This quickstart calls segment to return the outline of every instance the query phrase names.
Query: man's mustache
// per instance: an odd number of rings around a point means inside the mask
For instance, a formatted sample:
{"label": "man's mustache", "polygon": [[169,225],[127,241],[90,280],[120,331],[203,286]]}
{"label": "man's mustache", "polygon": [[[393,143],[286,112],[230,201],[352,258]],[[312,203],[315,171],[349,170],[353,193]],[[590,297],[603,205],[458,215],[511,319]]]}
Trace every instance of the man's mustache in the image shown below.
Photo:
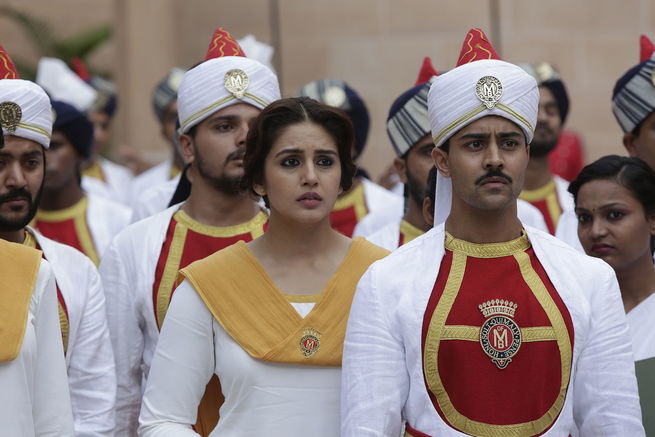
{"label": "man's mustache", "polygon": [[4,203],[6,202],[25,199],[31,204],[32,200],[31,194],[24,188],[19,188],[17,189],[11,190],[7,193],[3,195],[0,195],[0,203]]}
{"label": "man's mustache", "polygon": [[500,170],[496,169],[491,169],[493,170],[490,170],[484,175],[475,180],[475,184],[478,185],[482,183],[485,179],[493,177],[500,177],[506,179],[508,183],[512,183],[512,178],[508,175],[507,175]]}

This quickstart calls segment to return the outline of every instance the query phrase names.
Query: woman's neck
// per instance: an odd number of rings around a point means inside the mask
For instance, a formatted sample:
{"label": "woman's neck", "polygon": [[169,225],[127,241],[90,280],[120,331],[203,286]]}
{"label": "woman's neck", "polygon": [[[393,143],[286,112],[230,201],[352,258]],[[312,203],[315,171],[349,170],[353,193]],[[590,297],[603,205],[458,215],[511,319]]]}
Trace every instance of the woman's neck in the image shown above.
{"label": "woman's neck", "polygon": [[628,266],[615,271],[617,276],[626,314],[636,307],[636,306],[655,292],[655,268],[652,256],[648,253],[637,261]]}
{"label": "woman's neck", "polygon": [[317,223],[303,224],[283,219],[272,211],[268,224],[267,230],[263,236],[259,238],[256,244],[256,248],[286,260],[315,258],[338,247],[344,243],[350,245],[350,239],[335,231],[331,226],[328,217]]}

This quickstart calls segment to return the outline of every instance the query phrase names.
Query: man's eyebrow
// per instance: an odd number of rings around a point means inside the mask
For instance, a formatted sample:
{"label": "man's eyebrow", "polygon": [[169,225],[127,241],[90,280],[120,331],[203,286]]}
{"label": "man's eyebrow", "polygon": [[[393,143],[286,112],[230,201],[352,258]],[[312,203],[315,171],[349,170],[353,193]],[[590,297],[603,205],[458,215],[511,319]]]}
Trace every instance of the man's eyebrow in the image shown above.
{"label": "man's eyebrow", "polygon": [[507,132],[502,132],[498,133],[498,136],[501,138],[521,137],[524,135],[522,134],[517,132],[511,131]]}
{"label": "man's eyebrow", "polygon": [[489,137],[489,134],[487,133],[469,133],[461,136],[460,139],[484,139]]}
{"label": "man's eyebrow", "polygon": [[216,116],[208,118],[208,122],[225,121],[233,121],[239,118],[235,115],[219,115],[221,116]]}

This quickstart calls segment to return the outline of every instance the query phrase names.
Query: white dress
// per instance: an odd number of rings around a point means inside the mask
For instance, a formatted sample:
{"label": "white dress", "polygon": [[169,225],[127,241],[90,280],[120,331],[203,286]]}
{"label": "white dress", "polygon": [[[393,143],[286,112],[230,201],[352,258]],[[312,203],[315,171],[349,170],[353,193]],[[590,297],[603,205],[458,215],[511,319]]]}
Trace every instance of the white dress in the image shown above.
{"label": "white dress", "polygon": [[[197,406],[204,392],[205,386],[213,374],[219,375],[223,394],[226,400],[220,410],[220,420],[210,437],[247,436],[292,436],[339,437],[339,409],[341,369],[337,367],[308,366],[266,362],[251,357],[225,331],[212,315],[189,282],[185,280],[176,291],[164,324],[145,392],[141,411],[139,433],[140,437],[176,437],[199,436],[190,426],[196,421]],[[313,307],[314,303],[290,303],[303,318]]]}
{"label": "white dress", "polygon": [[[423,317],[436,280],[444,252],[444,226],[440,225],[373,264],[359,282],[350,315],[344,348],[342,391],[342,437],[378,436],[396,437],[400,434],[403,418],[415,429],[434,437],[464,435],[448,425],[438,414],[430,399],[425,385],[421,342]],[[571,316],[574,330],[574,342],[570,380],[561,412],[554,423],[543,435],[565,437],[570,434],[584,436],[644,436],[629,333],[616,279],[611,268],[602,261],[584,256],[544,232],[525,227],[534,252]]]}
{"label": "white dress", "polygon": [[17,358],[7,362],[0,362],[0,429],[3,436],[12,437],[73,437],[73,421],[58,314],[55,279],[48,261],[42,260],[29,306],[27,324],[21,349]]}

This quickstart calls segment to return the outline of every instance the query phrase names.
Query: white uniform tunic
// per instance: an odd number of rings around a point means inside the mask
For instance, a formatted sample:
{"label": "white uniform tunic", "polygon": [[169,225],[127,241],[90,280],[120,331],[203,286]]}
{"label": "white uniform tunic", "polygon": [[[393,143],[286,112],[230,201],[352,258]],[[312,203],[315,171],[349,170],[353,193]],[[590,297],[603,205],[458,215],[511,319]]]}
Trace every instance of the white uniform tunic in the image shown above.
{"label": "white uniform tunic", "polygon": [[[226,400],[220,410],[220,420],[210,437],[253,436],[292,436],[339,437],[339,406],[341,369],[337,367],[295,365],[262,361],[251,357],[230,337],[216,320],[188,281],[184,281],[176,291],[163,327],[144,397],[140,419],[139,436],[144,437],[190,437],[199,435],[190,428],[196,420],[197,406],[204,392],[206,384],[214,373],[220,377],[222,391]],[[306,316],[315,303],[291,303],[301,316]]]}
{"label": "white uniform tunic", "polygon": [[[415,429],[434,437],[464,435],[445,423],[432,404],[425,385],[422,352],[422,326],[427,303],[432,293],[444,253],[444,226],[440,225],[372,265],[359,282],[350,315],[344,349],[342,391],[342,437],[381,436],[396,437],[400,434],[403,418]],[[566,437],[570,434],[584,436],[643,436],[630,339],[617,282],[613,272],[604,262],[581,255],[550,235],[528,227],[526,231],[534,252],[570,314],[574,329],[574,343],[570,380],[561,412],[552,426],[542,435]]]}
{"label": "white uniform tunic", "polygon": [[180,172],[173,168],[173,159],[168,159],[163,162],[149,169],[135,177],[132,182],[132,195],[131,201],[133,205],[137,201],[139,196],[148,190],[154,187],[169,181]]}
{"label": "white uniform tunic", "polygon": [[0,432],[4,437],[73,437],[73,422],[57,307],[57,301],[54,276],[48,261],[42,260],[29,306],[27,324],[21,349],[16,359],[6,362],[0,362]]}
{"label": "white uniform tunic", "polygon": [[102,171],[104,181],[93,177],[87,176],[82,176],[82,187],[85,192],[95,194],[122,204],[127,206],[131,203],[131,199],[133,174],[128,168],[110,161],[100,156],[97,161]]}
{"label": "white uniform tunic", "polygon": [[627,319],[632,339],[634,359],[636,361],[655,357],[655,294],[652,294],[627,313]]}
{"label": "white uniform tunic", "polygon": [[116,363],[117,389],[116,394],[116,436],[135,436],[142,393],[142,378],[147,378],[151,362],[159,336],[159,330],[154,315],[154,307],[152,299],[152,290],[156,267],[171,217],[179,206],[174,206],[156,215],[132,225],[118,235],[101,261],[100,272],[106,297],[107,316]]}
{"label": "white uniform tunic", "polygon": [[76,437],[106,437],[113,436],[115,427],[114,414],[116,387],[115,365],[105,311],[105,299],[99,275],[96,268],[88,258],[74,248],[50,240],[33,230],[29,229],[52,267],[59,290],[64,299],[68,316],[68,335],[66,359],[69,387],[72,404]]}
{"label": "white uniform tunic", "polygon": [[135,191],[134,195],[136,199],[133,204],[133,211],[130,223],[134,223],[148,217],[156,214],[167,209],[179,183],[180,175],[177,176],[169,180],[150,187],[143,192]]}

